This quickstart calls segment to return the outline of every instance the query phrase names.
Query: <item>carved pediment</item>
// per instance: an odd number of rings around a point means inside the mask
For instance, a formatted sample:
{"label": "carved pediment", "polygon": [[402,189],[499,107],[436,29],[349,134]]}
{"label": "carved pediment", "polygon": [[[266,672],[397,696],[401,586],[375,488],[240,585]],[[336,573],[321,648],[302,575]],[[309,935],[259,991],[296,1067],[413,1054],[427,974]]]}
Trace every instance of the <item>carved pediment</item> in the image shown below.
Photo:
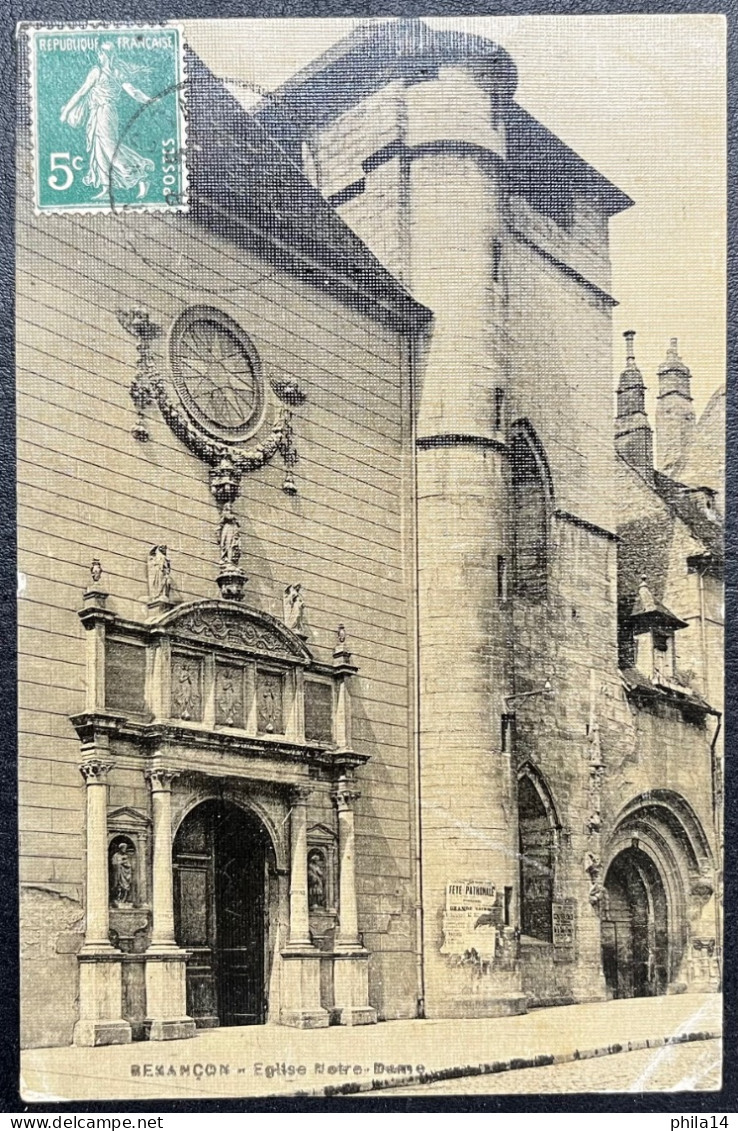
{"label": "carved pediment", "polygon": [[336,834],[329,828],[323,824],[318,823],[309,828],[307,833],[308,845],[333,845],[337,839]]}
{"label": "carved pediment", "polygon": [[151,823],[149,816],[137,809],[125,806],[108,811],[108,826],[111,828],[148,828]]}
{"label": "carved pediment", "polygon": [[218,646],[224,649],[283,659],[302,664],[310,664],[312,657],[304,642],[283,624],[269,614],[232,602],[209,600],[180,606],[164,615],[153,627],[159,630],[165,630],[172,635],[198,641],[210,647]]}

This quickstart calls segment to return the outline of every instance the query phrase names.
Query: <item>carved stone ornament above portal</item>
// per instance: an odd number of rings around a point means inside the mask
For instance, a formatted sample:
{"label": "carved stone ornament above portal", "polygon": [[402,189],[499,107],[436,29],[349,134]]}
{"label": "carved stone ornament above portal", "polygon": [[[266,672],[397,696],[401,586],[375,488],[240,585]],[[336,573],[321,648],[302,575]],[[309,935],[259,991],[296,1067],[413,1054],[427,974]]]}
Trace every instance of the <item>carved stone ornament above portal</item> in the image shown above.
{"label": "carved stone ornament above portal", "polygon": [[[86,687],[85,711],[71,717],[85,756],[80,768],[89,789],[105,785],[110,764],[103,755],[114,743],[116,752],[140,761],[166,757],[173,767],[151,777],[152,790],[164,788],[174,772],[202,771],[204,758],[217,774],[264,777],[268,763],[278,764],[290,785],[314,789],[304,780],[307,774],[332,782],[368,761],[366,755],[353,749],[350,739],[351,696],[346,693],[345,682],[356,674],[357,668],[336,667],[315,659],[302,638],[273,615],[235,603],[212,599],[178,605],[144,621],[130,620],[98,603],[85,605],[78,613],[85,627],[90,677]],[[113,910],[124,917],[132,900],[143,901],[142,867],[147,857],[146,830],[135,822],[131,813],[121,813],[117,824],[109,826],[113,846],[109,860]],[[127,888],[129,865],[133,879]],[[118,845],[128,838],[124,852]],[[339,800],[349,805],[351,796]]]}
{"label": "carved stone ornament above portal", "polygon": [[245,473],[260,469],[280,454],[284,467],[283,492],[296,494],[294,471],[298,458],[293,436],[292,407],[302,405],[307,398],[294,379],[265,379],[257,350],[248,335],[229,315],[213,307],[198,305],[184,311],[172,327],[169,338],[169,378],[168,382],[157,367],[152,345],[163,333],[145,310],[118,311],[118,321],[137,341],[136,372],[130,390],[138,420],[131,433],[140,442],[149,440],[145,411],[155,403],[173,432],[196,456],[210,466],[210,488],[221,512],[218,526],[219,570],[216,580],[223,600],[241,601],[248,578],[238,564],[241,556],[240,524],[233,509]]}
{"label": "carved stone ornament above portal", "polygon": [[221,663],[216,663],[215,692],[215,717],[216,725],[230,727],[243,728],[245,724],[244,697],[244,667]]}
{"label": "carved stone ornament above portal", "polygon": [[184,634],[212,644],[219,644],[226,648],[242,649],[252,653],[309,662],[310,654],[294,637],[293,632],[286,632],[277,621],[265,614],[239,606],[224,608],[221,603],[199,602],[177,616],[171,627],[178,634]]}
{"label": "carved stone ornament above portal", "polygon": [[[288,493],[295,492],[294,471],[298,456],[294,445],[291,408],[301,406],[307,398],[295,379],[265,379],[258,354],[249,336],[231,317],[214,307],[194,306],[183,312],[170,331],[170,378],[167,382],[156,364],[152,344],[163,335],[162,327],[154,323],[145,309],[118,311],[118,321],[137,341],[138,358],[130,392],[138,417],[132,435],[141,442],[150,439],[145,422],[145,410],[155,403],[173,432],[196,456],[214,468],[224,463],[231,468],[234,492],[229,501],[236,497],[242,474],[264,467],[275,455],[281,455],[285,470],[283,489]],[[248,448],[243,445],[261,432],[265,435]],[[214,482],[213,493],[219,499]]]}

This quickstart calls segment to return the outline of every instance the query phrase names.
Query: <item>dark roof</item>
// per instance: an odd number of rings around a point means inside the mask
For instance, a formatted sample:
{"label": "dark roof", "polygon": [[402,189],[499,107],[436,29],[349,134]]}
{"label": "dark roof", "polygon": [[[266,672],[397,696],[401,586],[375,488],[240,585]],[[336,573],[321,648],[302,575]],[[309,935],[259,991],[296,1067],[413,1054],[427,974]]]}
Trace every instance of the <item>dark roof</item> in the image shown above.
{"label": "dark roof", "polygon": [[510,108],[507,125],[507,167],[512,189],[530,190],[532,184],[537,183],[539,192],[560,193],[563,185],[568,185],[575,194],[585,196],[596,194],[608,215],[614,215],[632,206],[634,201],[567,145],[555,134],[514,102]]}
{"label": "dark roof", "polygon": [[685,524],[694,538],[700,542],[716,563],[722,563],[724,559],[723,526],[716,512],[712,512],[715,517],[710,517],[705,507],[704,499],[694,487],[679,482],[656,470],[654,474],[654,488],[671,512]]}
{"label": "dark roof", "polygon": [[641,579],[645,576],[650,590],[656,599],[660,600],[665,589],[674,528],[674,518],[663,513],[639,518],[618,526],[620,541],[618,549],[618,589],[622,615],[628,617],[632,615]]}
{"label": "dark roof", "polygon": [[440,66],[458,62],[478,64],[498,87],[511,96],[517,84],[517,69],[509,54],[499,45],[486,38],[453,29],[437,31],[418,19],[396,19],[359,26],[320,56],[285,81],[273,94],[263,112],[267,118],[280,114],[303,125],[325,123],[393,79],[417,80],[429,77]]}
{"label": "dark roof", "polygon": [[644,579],[638,588],[631,612],[631,621],[634,631],[643,631],[659,625],[673,629],[679,629],[688,627],[687,623],[678,617],[660,601],[655,599]]}
{"label": "dark roof", "polygon": [[626,691],[647,698],[653,698],[662,697],[672,701],[677,707],[694,709],[701,715],[705,713],[714,713],[714,709],[710,705],[701,695],[690,686],[675,677],[667,682],[661,681],[656,683],[635,667],[621,668],[620,674]]}
{"label": "dark roof", "polygon": [[[440,65],[466,64],[476,66],[496,89],[512,98],[517,82],[516,65],[505,49],[489,39],[455,29],[435,30],[419,19],[401,19],[360,26],[277,88],[258,109],[258,117],[288,150],[313,127],[325,124],[393,79],[420,81],[433,77]],[[563,183],[582,194],[598,193],[603,207],[612,215],[632,205],[632,200],[538,121],[511,100],[508,112],[508,145],[507,166],[513,188],[538,183],[540,190],[560,191]]]}
{"label": "dark roof", "polygon": [[193,52],[188,51],[188,140],[191,213],[194,219],[237,244],[245,246],[297,272],[317,286],[355,304],[374,315],[408,323],[427,320],[431,314],[416,302],[338,215],[252,113],[247,112]]}
{"label": "dark roof", "polygon": [[657,599],[663,596],[669,564],[675,519],[679,519],[704,549],[692,556],[719,575],[724,565],[723,525],[718,513],[713,510],[714,518],[709,516],[701,491],[656,471],[650,481],[623,459],[624,465],[660,500],[665,509],[618,524],[617,531],[620,541],[618,561],[618,588],[621,617],[630,615],[641,579],[645,576],[648,586]]}

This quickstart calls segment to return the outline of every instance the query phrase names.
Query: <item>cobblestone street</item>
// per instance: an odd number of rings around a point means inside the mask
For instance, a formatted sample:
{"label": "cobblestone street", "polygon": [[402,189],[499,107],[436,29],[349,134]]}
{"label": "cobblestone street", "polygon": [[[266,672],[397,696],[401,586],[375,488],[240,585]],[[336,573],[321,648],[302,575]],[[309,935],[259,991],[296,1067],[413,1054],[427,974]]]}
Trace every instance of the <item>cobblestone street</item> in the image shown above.
{"label": "cobblestone street", "polygon": [[[548,1092],[714,1088],[719,1085],[719,1037],[721,1030],[721,998],[717,995],[678,995],[569,1006],[495,1019],[409,1020],[366,1026],[303,1030],[272,1025],[201,1030],[195,1039],[149,1042],[85,1049],[70,1047],[26,1050],[22,1055],[22,1093],[25,1099],[136,1099],[281,1095],[377,1094],[376,1089],[390,1088],[389,1094]],[[458,1072],[459,1076],[438,1083],[420,1084],[421,1077]],[[665,1042],[684,1040],[689,1034],[706,1038],[670,1048]],[[539,1056],[559,1064],[530,1068]],[[462,1074],[482,1066],[489,1067],[484,1076]],[[640,1044],[637,1051],[619,1052],[631,1042]]]}
{"label": "cobblestone street", "polygon": [[392,1098],[402,1096],[454,1095],[575,1093],[579,1092],[706,1091],[719,1090],[721,1085],[721,1041],[712,1040],[655,1049],[643,1050],[584,1061],[484,1076],[451,1080],[423,1086],[392,1089]]}

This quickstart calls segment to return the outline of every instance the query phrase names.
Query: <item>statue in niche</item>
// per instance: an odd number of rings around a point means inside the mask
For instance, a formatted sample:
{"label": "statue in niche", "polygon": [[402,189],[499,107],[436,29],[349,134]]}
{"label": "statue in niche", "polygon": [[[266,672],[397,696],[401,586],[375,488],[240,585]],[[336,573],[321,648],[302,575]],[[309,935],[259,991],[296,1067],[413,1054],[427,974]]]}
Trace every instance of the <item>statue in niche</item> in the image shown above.
{"label": "statue in niche", "polygon": [[324,910],[327,906],[326,879],[325,857],[322,851],[318,849],[312,849],[308,855],[308,904],[310,910]]}
{"label": "statue in niche", "polygon": [[241,714],[241,709],[239,689],[236,682],[240,674],[229,668],[222,668],[219,672],[218,704],[225,725],[233,727],[236,716]]}
{"label": "statue in niche", "polygon": [[226,502],[223,506],[219,527],[220,562],[222,566],[237,567],[241,557],[241,546],[240,525],[230,502]]}
{"label": "statue in niche", "polygon": [[171,566],[167,546],[162,545],[152,547],[149,553],[147,565],[147,574],[150,602],[170,600],[171,586]]}
{"label": "statue in niche", "polygon": [[126,841],[121,840],[116,845],[110,861],[110,895],[111,903],[117,908],[131,907],[132,901],[133,873],[133,850]]}
{"label": "statue in niche", "polygon": [[96,584],[100,582],[103,572],[103,568],[99,559],[95,558],[91,562],[90,571],[92,581]]}
{"label": "statue in niche", "polygon": [[302,587],[300,583],[288,585],[285,589],[283,598],[284,620],[287,627],[303,638],[307,635],[304,622],[304,615],[305,603],[302,594]]}
{"label": "statue in niche", "polygon": [[174,703],[178,717],[187,720],[199,715],[199,683],[196,662],[184,659],[179,661],[176,668],[176,684],[173,695]]}

